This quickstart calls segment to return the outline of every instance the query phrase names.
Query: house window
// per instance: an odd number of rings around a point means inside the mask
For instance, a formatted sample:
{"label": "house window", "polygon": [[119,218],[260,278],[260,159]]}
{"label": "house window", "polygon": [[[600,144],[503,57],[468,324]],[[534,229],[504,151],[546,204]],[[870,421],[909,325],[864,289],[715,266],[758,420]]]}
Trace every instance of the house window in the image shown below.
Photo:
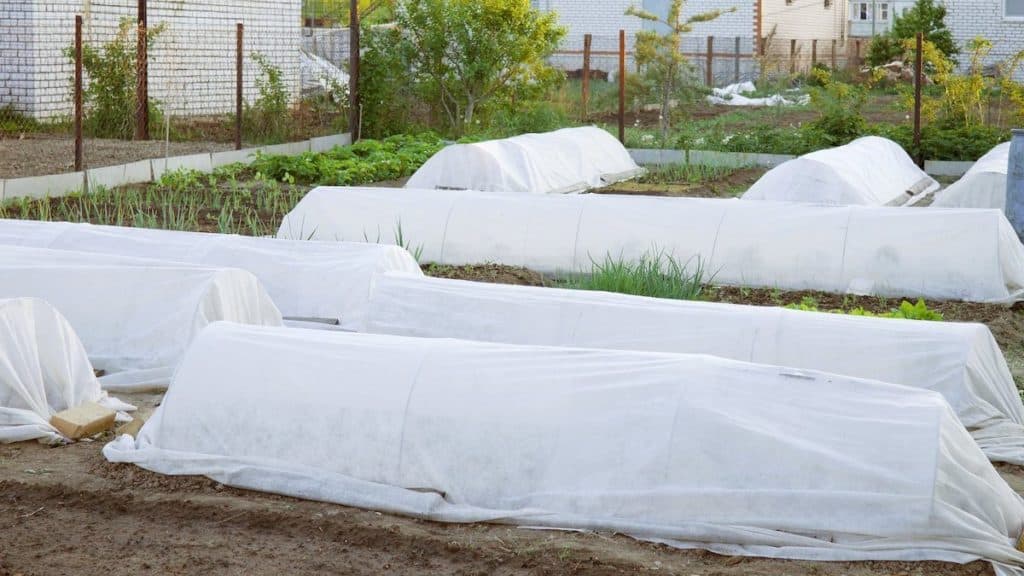
{"label": "house window", "polygon": [[857,10],[858,20],[865,21],[869,20],[869,4],[866,2],[861,2],[857,4]]}
{"label": "house window", "polygon": [[1020,19],[1024,19],[1024,0],[1004,0],[1004,14],[1006,18]]}
{"label": "house window", "polygon": [[879,18],[883,21],[887,21],[889,18],[889,7],[888,3],[879,3],[881,13]]}

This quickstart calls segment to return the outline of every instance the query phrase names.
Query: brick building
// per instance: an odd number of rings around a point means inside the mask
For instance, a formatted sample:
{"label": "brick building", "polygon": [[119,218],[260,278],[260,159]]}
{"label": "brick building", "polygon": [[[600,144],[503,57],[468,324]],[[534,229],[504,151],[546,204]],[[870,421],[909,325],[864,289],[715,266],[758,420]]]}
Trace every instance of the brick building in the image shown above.
{"label": "brick building", "polygon": [[[1024,49],[1024,0],[950,0],[945,3],[947,9],[946,24],[951,31],[957,43],[962,47],[975,37],[981,36],[993,42],[993,48],[985,64],[1001,63]],[[1014,76],[1017,81],[1024,81],[1024,70],[1018,68]],[[959,59],[962,68],[969,64],[968,59],[962,55]]]}
{"label": "brick building", "polygon": [[[148,0],[148,20],[150,27],[163,25],[164,29],[151,45],[149,66],[150,96],[159,102],[163,109],[177,115],[211,115],[234,111],[236,23],[242,22],[246,27],[245,95],[250,101],[256,97],[255,81],[257,70],[251,59],[252,52],[259,52],[282,71],[283,79],[291,95],[299,94],[299,47],[301,39],[301,0]],[[136,19],[137,0],[3,0],[0,4],[0,108],[9,106],[18,112],[37,119],[54,119],[71,115],[72,62],[62,52],[73,45],[75,14],[81,14],[84,19],[84,41],[97,48],[114,38],[121,19]]]}

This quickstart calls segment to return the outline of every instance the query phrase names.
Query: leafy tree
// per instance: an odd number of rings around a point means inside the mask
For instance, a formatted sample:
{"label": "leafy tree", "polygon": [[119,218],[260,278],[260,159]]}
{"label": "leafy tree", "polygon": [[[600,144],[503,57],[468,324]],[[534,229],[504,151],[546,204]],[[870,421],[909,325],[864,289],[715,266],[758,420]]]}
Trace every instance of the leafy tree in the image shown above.
{"label": "leafy tree", "polygon": [[530,0],[399,0],[395,10],[395,23],[399,33],[382,35],[374,45],[376,50],[393,50],[406,73],[401,82],[411,82],[419,98],[441,111],[448,125],[457,134],[463,133],[477,121],[478,112],[489,107],[511,105],[536,99],[553,82],[562,76],[545,62],[565,36],[565,29],[557,24],[557,14],[543,13],[530,7]]}
{"label": "leafy tree", "polygon": [[914,6],[904,14],[896,18],[893,25],[892,33],[893,37],[899,40],[908,40],[916,38],[917,32],[923,32],[926,40],[932,43],[943,54],[955,62],[955,56],[960,52],[949,30],[944,23],[946,12],[945,6],[933,0],[917,0]]}
{"label": "leafy tree", "polygon": [[[348,26],[350,18],[350,0],[303,0],[302,7],[302,15],[304,19],[313,19],[321,21],[326,25],[337,25]],[[391,20],[394,0],[359,0],[358,7],[361,18],[372,23],[385,22]]]}
{"label": "leafy tree", "polygon": [[685,0],[673,0],[664,18],[634,5],[627,10],[626,14],[648,21],[662,24],[668,28],[663,34],[653,30],[638,31],[636,36],[635,57],[641,72],[641,84],[650,92],[657,95],[661,104],[660,123],[663,139],[667,139],[671,124],[670,115],[673,100],[685,95],[685,88],[692,86],[690,68],[686,59],[679,49],[683,35],[692,31],[694,24],[713,20],[725,13],[735,11],[735,9],[710,11],[694,15],[684,20],[682,16]]}

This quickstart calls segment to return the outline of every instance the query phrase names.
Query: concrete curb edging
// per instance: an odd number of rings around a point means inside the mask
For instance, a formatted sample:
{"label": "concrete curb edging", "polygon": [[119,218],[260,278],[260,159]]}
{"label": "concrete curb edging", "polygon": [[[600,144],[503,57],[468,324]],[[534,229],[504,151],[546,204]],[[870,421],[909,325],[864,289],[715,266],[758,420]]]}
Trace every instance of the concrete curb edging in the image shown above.
{"label": "concrete curb edging", "polygon": [[346,133],[290,143],[252,148],[145,160],[118,165],[90,168],[82,172],[77,172],[9,179],[0,179],[0,202],[22,197],[35,198],[58,197],[76,193],[88,192],[91,188],[100,187],[112,188],[124,185],[157,181],[165,172],[184,168],[209,173],[219,167],[238,162],[248,164],[254,160],[257,154],[271,154],[294,155],[309,151],[323,152],[337,146],[351,145],[351,135]]}
{"label": "concrete curb edging", "polygon": [[[728,167],[757,166],[770,168],[797,157],[792,155],[763,154],[692,150],[652,149],[632,149],[628,150],[634,161],[641,165],[654,166],[689,163]],[[933,176],[962,176],[975,163],[967,161],[946,161],[926,160],[925,165],[925,172]]]}

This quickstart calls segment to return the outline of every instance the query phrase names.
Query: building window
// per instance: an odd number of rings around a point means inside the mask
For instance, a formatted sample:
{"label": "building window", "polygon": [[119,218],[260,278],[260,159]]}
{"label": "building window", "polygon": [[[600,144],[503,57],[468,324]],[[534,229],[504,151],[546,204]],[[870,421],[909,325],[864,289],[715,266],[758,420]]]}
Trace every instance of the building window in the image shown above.
{"label": "building window", "polygon": [[1006,18],[1019,19],[1024,19],[1024,0],[1004,0],[1004,14]]}
{"label": "building window", "polygon": [[879,3],[880,9],[880,20],[885,21],[889,20],[889,7],[888,3]]}
{"label": "building window", "polygon": [[857,4],[857,15],[859,20],[864,21],[869,20],[869,4],[866,2],[861,2]]}

